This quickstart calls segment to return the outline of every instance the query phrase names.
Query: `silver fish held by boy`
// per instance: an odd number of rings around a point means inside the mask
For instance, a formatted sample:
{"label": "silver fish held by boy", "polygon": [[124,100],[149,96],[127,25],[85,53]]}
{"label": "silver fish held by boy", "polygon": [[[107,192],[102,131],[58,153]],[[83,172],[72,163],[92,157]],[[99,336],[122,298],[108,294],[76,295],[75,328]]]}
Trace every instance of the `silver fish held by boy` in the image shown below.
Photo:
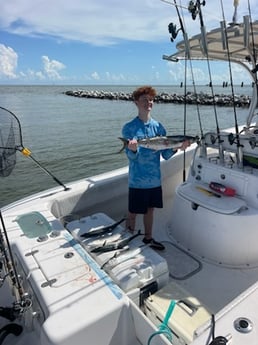
{"label": "silver fish held by boy", "polygon": [[[159,136],[137,140],[138,146],[157,151],[159,150],[172,149],[179,149],[182,145],[184,141],[188,141],[191,144],[199,141],[199,137],[197,136],[181,135],[172,135],[168,136]],[[127,147],[129,140],[121,137],[118,138],[123,142],[123,146],[119,153],[121,152]]]}

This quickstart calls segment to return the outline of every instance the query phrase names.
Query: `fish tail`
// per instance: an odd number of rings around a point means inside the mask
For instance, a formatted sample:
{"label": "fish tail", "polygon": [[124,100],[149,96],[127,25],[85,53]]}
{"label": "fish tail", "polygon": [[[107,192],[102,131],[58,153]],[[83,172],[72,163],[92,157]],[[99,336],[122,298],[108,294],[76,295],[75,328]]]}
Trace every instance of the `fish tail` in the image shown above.
{"label": "fish tail", "polygon": [[120,137],[117,139],[120,139],[123,143],[123,147],[117,152],[120,153],[123,151],[124,151],[124,150],[126,147],[128,143],[128,140],[124,138]]}
{"label": "fish tail", "polygon": [[124,221],[127,219],[124,217],[123,218],[111,225],[110,224],[110,228],[109,226],[110,230],[113,230]]}

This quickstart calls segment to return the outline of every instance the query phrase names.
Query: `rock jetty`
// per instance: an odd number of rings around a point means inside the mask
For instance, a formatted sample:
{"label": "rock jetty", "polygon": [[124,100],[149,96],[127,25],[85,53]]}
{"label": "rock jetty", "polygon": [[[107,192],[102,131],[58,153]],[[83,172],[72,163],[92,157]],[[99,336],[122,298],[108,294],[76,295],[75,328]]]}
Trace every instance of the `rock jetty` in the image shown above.
{"label": "rock jetty", "polygon": [[[243,95],[234,95],[234,96],[227,94],[215,94],[214,98],[211,94],[201,92],[197,94],[188,91],[186,95],[174,94],[176,93],[171,94],[162,92],[155,97],[154,101],[157,103],[175,103],[179,104],[184,103],[191,104],[208,105],[210,106],[215,104],[219,106],[233,106],[233,102],[235,102],[235,106],[240,107],[247,107],[250,105],[251,99],[249,96]],[[65,95],[77,97],[82,98],[90,98],[112,100],[132,101],[133,99],[131,93],[117,92],[113,92],[94,90],[72,90],[63,92]]]}

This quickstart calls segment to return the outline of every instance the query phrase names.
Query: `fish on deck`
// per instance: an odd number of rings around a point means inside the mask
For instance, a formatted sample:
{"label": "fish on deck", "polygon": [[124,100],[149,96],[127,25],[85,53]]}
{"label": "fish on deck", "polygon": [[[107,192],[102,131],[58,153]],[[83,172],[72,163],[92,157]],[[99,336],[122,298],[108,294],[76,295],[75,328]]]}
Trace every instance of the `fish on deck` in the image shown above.
{"label": "fish on deck", "polygon": [[125,248],[132,240],[140,235],[142,235],[141,231],[139,230],[137,233],[129,237],[126,236],[126,237],[112,243],[105,243],[102,245],[103,246],[97,247],[91,250],[91,253],[100,253],[107,252],[111,251]]}
{"label": "fish on deck", "polygon": [[[180,135],[172,135],[170,136],[159,136],[148,138],[141,139],[137,140],[138,146],[153,150],[155,151],[169,149],[176,149],[174,150],[181,148],[183,142],[188,141],[190,145],[193,143],[200,141],[198,136]],[[121,137],[118,138],[123,142],[123,146],[119,153],[121,152],[125,149],[128,144],[129,140]]]}
{"label": "fish on deck", "polygon": [[81,234],[80,236],[84,238],[88,238],[96,236],[99,236],[105,234],[109,232],[111,232],[119,225],[124,221],[127,219],[123,217],[122,219],[112,224],[105,226],[100,226],[96,228],[91,229],[89,232]]}

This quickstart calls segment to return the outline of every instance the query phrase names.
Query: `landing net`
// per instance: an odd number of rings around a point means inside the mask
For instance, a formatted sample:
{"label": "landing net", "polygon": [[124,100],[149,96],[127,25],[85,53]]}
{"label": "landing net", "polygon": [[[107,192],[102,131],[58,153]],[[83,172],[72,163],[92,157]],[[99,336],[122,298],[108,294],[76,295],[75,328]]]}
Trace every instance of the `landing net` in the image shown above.
{"label": "landing net", "polygon": [[5,177],[10,175],[15,166],[16,162],[16,150],[22,146],[22,142],[20,125],[19,121],[16,116],[5,108],[0,107],[0,177]]}

